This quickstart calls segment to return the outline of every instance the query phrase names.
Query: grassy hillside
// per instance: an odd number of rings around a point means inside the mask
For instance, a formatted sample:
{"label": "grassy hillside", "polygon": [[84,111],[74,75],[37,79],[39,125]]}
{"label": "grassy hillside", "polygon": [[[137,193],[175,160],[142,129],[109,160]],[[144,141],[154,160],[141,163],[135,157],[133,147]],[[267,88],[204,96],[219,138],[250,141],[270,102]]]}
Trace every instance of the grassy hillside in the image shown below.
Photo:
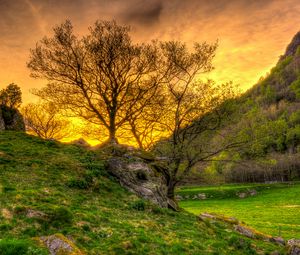
{"label": "grassy hillside", "polygon": [[[277,180],[280,181],[287,181],[300,180],[300,64],[300,48],[299,43],[300,33],[298,33],[288,47],[286,52],[279,60],[275,67],[251,89],[239,97],[229,102],[230,106],[229,116],[218,132],[222,134],[221,139],[216,135],[211,139],[211,143],[217,144],[222,142],[223,136],[230,142],[243,142],[244,146],[239,147],[234,150],[223,152],[215,158],[224,161],[214,162],[207,168],[205,172],[198,174],[198,182],[214,183],[221,182],[260,182]],[[194,181],[197,174],[192,176],[188,182]]]}
{"label": "grassy hillside", "polygon": [[[287,239],[296,238],[300,238],[300,220],[299,216],[300,200],[299,194],[300,190],[300,183],[291,185],[289,184],[258,184],[236,185],[213,186],[205,187],[188,187],[178,190],[178,193],[185,198],[190,197],[179,204],[188,211],[198,215],[204,212],[216,213],[237,218],[242,221],[260,231],[275,236],[281,236]],[[254,190],[258,193],[253,196],[249,196],[242,199],[238,197],[238,194],[250,192],[249,191]],[[193,195],[203,193],[207,196],[207,200],[192,200]]]}
{"label": "grassy hillside", "polygon": [[73,145],[65,145],[51,141],[47,141],[20,133],[8,132],[0,132],[0,254],[48,254],[35,241],[37,237],[50,235],[59,233],[73,241],[79,249],[88,254],[268,254],[272,251],[285,249],[274,244],[257,240],[248,239],[237,234],[220,223],[208,223],[200,220],[194,215],[184,211],[177,213],[170,210],[158,208],[140,199],[121,188],[106,172],[103,163],[99,158],[96,152],[88,151]]}

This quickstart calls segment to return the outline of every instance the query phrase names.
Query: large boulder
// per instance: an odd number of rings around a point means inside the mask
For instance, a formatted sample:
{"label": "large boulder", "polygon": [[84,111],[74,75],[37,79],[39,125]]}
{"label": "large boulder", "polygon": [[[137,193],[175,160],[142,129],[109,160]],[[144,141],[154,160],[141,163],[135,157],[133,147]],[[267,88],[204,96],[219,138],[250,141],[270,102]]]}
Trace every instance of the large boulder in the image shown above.
{"label": "large boulder", "polygon": [[151,201],[159,206],[163,208],[168,208],[177,209],[177,206],[175,202],[167,197],[167,190],[166,181],[163,174],[157,170],[154,166],[155,162],[154,158],[149,157],[149,155],[143,155],[138,151],[130,147],[125,148],[118,145],[119,146],[114,146],[113,152],[114,151],[113,155],[107,159],[107,168],[110,173],[117,179],[122,186],[141,197]]}
{"label": "large boulder", "polygon": [[21,131],[25,131],[25,125],[23,117],[19,111],[19,110],[2,105],[0,109],[0,131],[6,130]]}

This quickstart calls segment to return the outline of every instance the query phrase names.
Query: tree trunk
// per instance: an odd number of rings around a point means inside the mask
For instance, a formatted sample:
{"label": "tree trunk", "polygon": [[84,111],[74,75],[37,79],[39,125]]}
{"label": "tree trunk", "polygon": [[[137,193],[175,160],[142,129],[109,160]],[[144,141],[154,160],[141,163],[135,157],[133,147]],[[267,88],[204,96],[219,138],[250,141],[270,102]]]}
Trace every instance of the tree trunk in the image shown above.
{"label": "tree trunk", "polygon": [[116,137],[116,133],[115,128],[110,128],[109,131],[109,136],[108,143],[113,144],[118,144],[118,141]]}
{"label": "tree trunk", "polygon": [[170,179],[168,185],[167,196],[168,198],[174,200],[175,202],[175,192],[176,182],[174,180]]}
{"label": "tree trunk", "polygon": [[109,125],[110,123],[109,130],[109,137],[108,142],[111,144],[118,144],[118,141],[116,137],[116,125],[115,120],[116,122],[115,118],[116,114],[115,112],[117,111],[111,111],[110,114]]}

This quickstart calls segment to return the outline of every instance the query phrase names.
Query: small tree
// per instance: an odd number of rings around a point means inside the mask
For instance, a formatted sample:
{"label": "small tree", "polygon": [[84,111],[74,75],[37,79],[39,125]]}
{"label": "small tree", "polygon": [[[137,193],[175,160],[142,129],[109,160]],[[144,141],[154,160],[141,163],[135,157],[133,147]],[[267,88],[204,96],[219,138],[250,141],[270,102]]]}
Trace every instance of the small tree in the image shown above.
{"label": "small tree", "polygon": [[177,42],[167,42],[162,45],[163,55],[162,68],[166,97],[165,103],[162,108],[165,113],[160,121],[169,133],[170,137],[161,141],[156,147],[154,151],[165,158],[165,165],[162,169],[167,181],[168,189],[168,197],[174,200],[174,190],[179,181],[190,172],[195,165],[201,162],[211,160],[221,152],[239,144],[240,142],[226,143],[225,140],[214,144],[212,139],[224,121],[228,119],[228,105],[230,105],[230,99],[234,97],[235,93],[231,83],[218,86],[211,81],[203,82],[198,78],[203,74],[212,70],[212,60],[214,56],[217,45],[201,44],[195,44],[194,51],[190,52],[185,44]]}
{"label": "small tree", "polygon": [[22,101],[22,94],[21,90],[19,86],[13,83],[11,83],[5,88],[7,89],[2,89],[0,92],[0,104],[7,107],[11,109],[16,108],[17,108],[21,105]]}
{"label": "small tree", "polygon": [[69,134],[70,128],[70,123],[67,119],[62,117],[58,108],[52,103],[46,102],[41,103],[30,103],[23,107],[22,112],[24,116],[24,119],[27,131],[30,133],[38,136],[45,139],[56,139],[58,140],[64,138]]}

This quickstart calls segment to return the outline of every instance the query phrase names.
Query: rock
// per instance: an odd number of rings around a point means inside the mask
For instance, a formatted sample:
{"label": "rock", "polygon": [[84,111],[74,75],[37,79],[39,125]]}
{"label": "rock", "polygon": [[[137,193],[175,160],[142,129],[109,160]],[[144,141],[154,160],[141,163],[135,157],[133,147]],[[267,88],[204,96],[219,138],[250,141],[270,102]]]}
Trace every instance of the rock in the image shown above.
{"label": "rock", "polygon": [[240,225],[236,225],[235,228],[236,231],[245,236],[251,238],[253,238],[255,235],[252,230],[244,226]]}
{"label": "rock", "polygon": [[25,125],[23,117],[20,112],[16,109],[12,109],[4,105],[3,104],[0,108],[1,108],[0,121],[0,131],[6,130],[21,131],[25,131]]}
{"label": "rock", "polygon": [[288,240],[287,243],[288,246],[299,246],[300,248],[300,239],[293,239],[295,238]]}
{"label": "rock", "polygon": [[31,209],[27,209],[26,213],[26,217],[31,218],[46,218],[47,215],[44,213],[43,212]]}
{"label": "rock", "polygon": [[163,175],[142,159],[136,156],[132,155],[129,159],[128,157],[114,156],[107,160],[108,171],[114,176],[115,176],[121,185],[130,191],[145,199],[149,200],[163,208],[167,208],[170,207],[177,210],[177,205],[175,201],[171,201],[167,196],[167,189],[166,182]]}
{"label": "rock", "polygon": [[285,240],[281,237],[272,237],[271,236],[270,241],[276,243],[283,245],[285,245]]}
{"label": "rock", "polygon": [[287,254],[292,255],[300,255],[300,247],[298,246],[293,246],[289,249],[289,253]]}
{"label": "rock", "polygon": [[289,56],[294,56],[297,50],[297,49],[300,44],[300,30],[293,38],[291,42],[287,47],[285,54],[279,59],[282,60],[286,57]]}
{"label": "rock", "polygon": [[206,194],[204,193],[199,193],[198,196],[199,199],[204,200],[206,199]]}
{"label": "rock", "polygon": [[239,193],[237,194],[239,198],[246,198],[247,197],[247,193],[241,192],[243,193]]}
{"label": "rock", "polygon": [[203,220],[204,219],[210,218],[208,219],[216,219],[216,216],[208,213],[202,213],[198,216]]}
{"label": "rock", "polygon": [[70,144],[72,144],[83,147],[90,147],[90,144],[82,138],[79,138],[79,139],[71,141]]}
{"label": "rock", "polygon": [[61,234],[57,234],[49,236],[44,236],[39,238],[42,243],[47,247],[51,255],[84,255],[84,253],[79,250],[71,241]]}
{"label": "rock", "polygon": [[175,198],[178,202],[179,201],[183,200],[183,197],[180,195],[176,195]]}
{"label": "rock", "polygon": [[282,254],[278,251],[274,251],[269,254],[271,255],[280,255]]}
{"label": "rock", "polygon": [[254,188],[253,190],[249,190],[249,194],[250,196],[254,196],[257,195],[257,192]]}

